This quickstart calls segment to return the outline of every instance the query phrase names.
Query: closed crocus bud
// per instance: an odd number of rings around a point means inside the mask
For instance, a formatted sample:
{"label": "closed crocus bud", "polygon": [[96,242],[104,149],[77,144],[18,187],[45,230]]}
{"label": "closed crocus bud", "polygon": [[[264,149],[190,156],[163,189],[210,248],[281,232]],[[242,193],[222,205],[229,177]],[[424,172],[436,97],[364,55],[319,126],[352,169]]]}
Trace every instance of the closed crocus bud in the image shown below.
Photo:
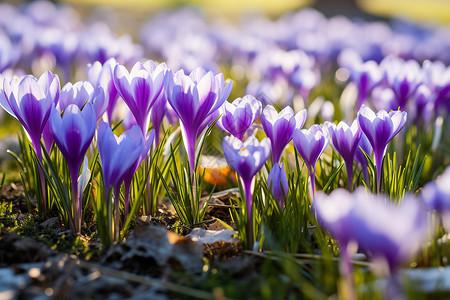
{"label": "closed crocus bud", "polygon": [[287,195],[289,190],[287,175],[286,174],[283,163],[280,164],[282,165],[276,164],[273,166],[269,174],[267,181],[269,187],[273,195],[279,204],[282,210],[284,206],[285,195]]}
{"label": "closed crocus bud", "polygon": [[443,174],[442,174],[434,181],[427,183],[420,193],[426,205],[430,208],[438,213],[442,219],[443,225],[448,234],[450,231],[450,167],[447,167]]}
{"label": "closed crocus bud", "polygon": [[347,170],[348,182],[348,188],[351,192],[352,188],[353,176],[353,163],[356,150],[361,137],[361,130],[358,123],[358,121],[357,119],[353,121],[350,127],[346,122],[342,121],[336,126],[332,126],[328,127],[331,138],[332,145],[335,150],[342,156],[345,162]]}
{"label": "closed crocus bud", "polygon": [[109,197],[109,192],[112,187],[114,194],[114,234],[109,232],[111,238],[117,241],[119,237],[120,198],[120,189],[125,177],[130,171],[135,170],[137,162],[143,153],[145,141],[141,129],[135,125],[130,129],[122,133],[120,137],[115,136],[108,124],[101,121],[98,127],[98,135],[97,139],[98,149],[100,155],[102,166],[105,195],[106,202],[112,201]]}
{"label": "closed crocus bud", "polygon": [[270,155],[270,142],[268,138],[264,138],[260,143],[255,137],[251,136],[243,142],[235,137],[231,136],[229,137],[225,137],[222,144],[223,146],[224,155],[228,163],[236,172],[240,177],[244,190],[246,205],[247,218],[248,218],[247,224],[248,228],[247,233],[248,245],[250,248],[253,243],[252,230],[252,217],[251,213],[252,203],[252,182],[254,177],[260,170],[269,157]]}
{"label": "closed crocus bud", "polygon": [[293,136],[293,142],[295,147],[304,161],[308,169],[311,181],[313,197],[315,193],[315,170],[317,162],[320,156],[323,152],[327,146],[329,142],[329,137],[327,129],[323,129],[318,125],[314,125],[307,129],[295,129]]}
{"label": "closed crocus bud", "polygon": [[271,143],[273,163],[275,164],[279,163],[283,151],[286,146],[292,139],[293,133],[296,128],[299,129],[305,124],[307,114],[306,110],[302,110],[295,115],[291,107],[286,106],[279,114],[273,106],[267,105],[264,109],[260,119],[264,130]]}
{"label": "closed crocus bud", "polygon": [[191,176],[195,170],[196,156],[195,158],[196,141],[202,130],[214,121],[212,118],[217,115],[219,109],[227,99],[231,91],[232,83],[225,84],[224,78],[223,74],[214,75],[212,72],[207,72],[202,68],[197,68],[188,75],[185,75],[183,69],[174,74],[168,70],[165,80],[165,91],[169,103],[180,119],[184,145],[187,150]]}
{"label": "closed crocus bud", "polygon": [[389,113],[383,110],[380,111],[376,114],[369,108],[363,105],[359,111],[357,117],[362,131],[366,136],[370,143],[373,149],[375,158],[375,163],[377,171],[377,190],[379,193],[381,186],[381,177],[382,163],[388,143],[403,127],[405,125],[408,113],[399,111],[392,111]]}
{"label": "closed crocus bud", "polygon": [[261,113],[261,102],[251,95],[247,95],[242,98],[235,99],[232,103],[224,102],[224,105],[220,109],[222,114],[221,118],[217,122],[218,127],[232,135],[243,141],[244,135],[250,127],[255,121]]}
{"label": "closed crocus bud", "polygon": [[78,178],[79,172],[83,159],[95,133],[96,127],[96,116],[92,103],[87,103],[82,110],[75,104],[70,104],[64,111],[62,119],[59,112],[53,107],[50,118],[50,131],[56,144],[63,155],[67,163],[71,177],[72,187],[72,198],[74,217],[73,215],[74,229],[76,233],[80,233],[81,223],[81,213],[82,211],[80,195],[78,193]]}
{"label": "closed crocus bud", "polygon": [[105,185],[105,192],[108,193],[109,188],[113,187],[115,193],[117,194],[120,189],[121,184],[127,171],[135,167],[136,162],[141,156],[144,145],[143,135],[138,126],[134,126],[130,129],[126,131],[119,137],[115,136],[108,124],[102,121],[101,121],[98,128],[98,149],[102,163],[103,176]]}

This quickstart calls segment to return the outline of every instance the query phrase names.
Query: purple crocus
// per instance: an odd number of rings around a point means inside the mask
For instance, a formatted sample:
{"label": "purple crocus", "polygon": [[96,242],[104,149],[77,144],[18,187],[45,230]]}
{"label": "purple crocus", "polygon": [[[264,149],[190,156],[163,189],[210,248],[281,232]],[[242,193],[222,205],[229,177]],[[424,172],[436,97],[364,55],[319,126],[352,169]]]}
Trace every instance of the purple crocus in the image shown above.
{"label": "purple crocus", "polygon": [[329,131],[331,138],[332,145],[337,152],[341,155],[345,162],[347,171],[348,185],[348,189],[351,191],[353,187],[353,163],[356,150],[361,137],[361,130],[358,123],[358,121],[356,118],[350,126],[344,121],[339,122],[337,126],[332,125],[328,126]]}
{"label": "purple crocus", "polygon": [[217,123],[218,127],[232,135],[243,141],[244,135],[250,127],[255,121],[261,113],[261,102],[251,95],[247,95],[242,98],[235,99],[232,103],[226,102],[224,104],[221,108],[222,115]]}
{"label": "purple crocus", "polygon": [[0,104],[9,114],[18,119],[28,134],[39,159],[42,160],[42,155],[40,142],[42,133],[45,125],[49,117],[52,105],[55,99],[59,96],[60,85],[58,76],[47,71],[37,80],[34,76],[28,75],[20,79],[18,77],[6,78],[3,79],[3,88],[0,92]]}
{"label": "purple crocus", "polygon": [[203,68],[199,67],[189,74],[189,76],[185,75],[183,69],[174,74],[170,71],[167,72],[165,83],[165,89],[168,101],[180,119],[184,145],[187,151],[191,175],[195,172],[195,158],[196,140],[201,132],[200,130],[208,125],[212,122],[211,115],[217,114],[219,107],[227,100],[232,88],[232,82],[225,85],[223,74],[214,75],[212,72],[206,72]]}
{"label": "purple crocus", "polygon": [[307,114],[306,109],[302,110],[295,115],[291,107],[286,106],[279,114],[273,106],[267,105],[264,109],[260,118],[264,130],[267,136],[271,140],[273,164],[279,163],[283,151],[287,144],[292,140],[293,134],[295,129],[300,129],[305,123]]}
{"label": "purple crocus", "polygon": [[107,118],[110,125],[112,124],[112,117],[115,106],[119,95],[113,79],[114,69],[117,64],[116,60],[113,58],[109,58],[103,65],[97,61],[92,64],[88,64],[87,69],[87,77],[89,82],[95,87],[102,86],[105,92],[105,97],[107,105]]}
{"label": "purple crocus", "polygon": [[327,146],[329,142],[329,138],[328,133],[326,129],[322,129],[319,125],[314,125],[307,129],[295,129],[293,136],[293,142],[295,147],[304,161],[308,169],[311,181],[313,198],[315,194],[315,170],[317,162],[320,156],[323,152]]}
{"label": "purple crocus", "polygon": [[150,111],[154,103],[163,91],[164,75],[167,68],[165,64],[156,65],[153,61],[149,60],[143,64],[139,62],[135,64],[129,74],[125,67],[119,64],[115,66],[113,79],[116,87],[119,93],[133,114],[139,127],[141,128],[144,138],[147,138],[147,132],[150,120]]}
{"label": "purple crocus", "polygon": [[[25,76],[21,79],[14,77],[8,79],[4,78],[0,92],[0,104],[7,112],[20,121],[33,145],[38,159],[42,161],[41,138],[45,126],[49,118],[52,104],[58,100],[60,89],[60,84],[58,76],[48,71],[38,79],[30,75]],[[45,179],[42,171],[39,167],[40,179],[44,195],[43,202],[43,210],[47,211],[47,203],[45,191]]]}
{"label": "purple crocus", "polygon": [[363,105],[360,109],[357,116],[361,129],[368,139],[373,149],[375,158],[375,163],[377,174],[377,191],[379,192],[381,188],[381,179],[382,163],[389,141],[402,129],[406,122],[407,116],[407,112],[396,111],[392,111],[389,113],[383,110],[380,111],[376,114],[369,108]]}
{"label": "purple crocus", "polygon": [[222,144],[225,157],[228,163],[236,172],[240,177],[244,191],[246,204],[247,222],[247,237],[248,247],[251,247],[253,243],[253,238],[252,234],[253,230],[252,219],[252,200],[253,178],[262,167],[269,157],[270,155],[270,141],[266,138],[259,142],[255,137],[251,136],[243,142],[237,138],[232,136],[225,137]]}
{"label": "purple crocus", "polygon": [[284,203],[285,197],[288,193],[289,189],[287,175],[283,163],[280,164],[282,165],[276,164],[273,166],[268,176],[267,183],[273,195],[278,202],[281,209],[285,208],[284,207]]}
{"label": "purple crocus", "polygon": [[102,86],[98,86],[94,89],[91,83],[87,81],[80,81],[73,84],[69,82],[61,89],[60,100],[57,107],[59,111],[64,111],[69,105],[74,104],[80,108],[80,109],[88,102],[92,103],[96,116],[97,121],[102,117],[105,112],[107,108],[108,104],[106,100],[104,90]]}
{"label": "purple crocus", "polygon": [[113,188],[115,202],[115,239],[118,240],[119,228],[119,220],[120,188],[124,178],[131,169],[135,170],[137,162],[140,158],[143,152],[144,144],[144,138],[139,126],[134,126],[130,129],[126,131],[119,137],[115,136],[108,124],[101,121],[98,127],[98,135],[97,139],[98,149],[101,158],[105,193],[105,198],[109,204],[108,197],[110,188]]}
{"label": "purple crocus", "polygon": [[82,111],[76,104],[71,104],[65,108],[62,119],[59,112],[53,107],[50,117],[50,131],[56,144],[63,155],[67,163],[71,177],[72,195],[73,230],[79,235],[81,227],[81,214],[82,210],[81,195],[78,195],[78,178],[79,172],[83,159],[95,133],[96,127],[96,117],[94,108],[92,104],[87,102]]}
{"label": "purple crocus", "polygon": [[442,174],[434,181],[427,183],[420,193],[426,205],[430,208],[436,211],[442,219],[443,225],[448,234],[450,231],[450,171],[450,167],[447,167],[443,174]]}
{"label": "purple crocus", "polygon": [[339,242],[344,251],[351,241],[356,242],[360,250],[371,257],[385,260],[391,272],[395,271],[414,256],[426,240],[428,234],[427,215],[415,197],[411,196],[406,196],[400,205],[394,204],[380,195],[369,194],[365,189],[360,187],[352,193],[342,189],[335,190],[329,195],[318,193],[313,205],[319,221]]}

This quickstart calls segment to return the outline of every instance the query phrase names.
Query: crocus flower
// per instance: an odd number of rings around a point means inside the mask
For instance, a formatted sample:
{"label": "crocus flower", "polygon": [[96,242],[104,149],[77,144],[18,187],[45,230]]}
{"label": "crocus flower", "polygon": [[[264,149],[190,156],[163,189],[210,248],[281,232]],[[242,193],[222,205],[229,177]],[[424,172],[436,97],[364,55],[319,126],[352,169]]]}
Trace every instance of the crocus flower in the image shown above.
{"label": "crocus flower", "polygon": [[279,114],[273,106],[267,105],[264,109],[261,116],[261,123],[266,134],[271,142],[273,163],[275,164],[279,163],[283,151],[286,146],[292,139],[294,130],[299,129],[305,124],[307,113],[305,109],[300,111],[295,116],[291,107],[286,106]]}
{"label": "crocus flower", "polygon": [[108,194],[111,187],[114,193],[115,215],[115,239],[118,240],[119,226],[119,220],[120,188],[126,174],[131,170],[135,170],[137,162],[140,158],[143,152],[144,142],[144,138],[142,132],[139,127],[135,125],[130,129],[126,131],[119,137],[115,136],[108,124],[101,121],[98,127],[98,135],[97,140],[99,153],[101,158],[105,193],[105,197],[109,204]]}
{"label": "crocus flower", "polygon": [[[8,79],[4,78],[0,92],[0,104],[7,112],[20,121],[32,143],[34,149],[39,160],[42,160],[42,152],[40,143],[42,134],[49,117],[52,105],[59,98],[60,84],[58,76],[48,71],[37,80],[34,76],[28,75],[21,79],[14,77]],[[46,211],[47,207],[45,190],[45,179],[42,170],[39,168],[40,177],[43,193],[43,210]]]}
{"label": "crocus flower", "polygon": [[377,190],[379,193],[381,186],[381,178],[382,164],[386,149],[389,142],[403,127],[405,125],[408,113],[399,111],[392,111],[389,113],[383,110],[380,111],[376,114],[369,108],[363,105],[360,109],[357,116],[361,129],[368,139],[373,149],[375,158],[375,164],[377,171]]}
{"label": "crocus flower", "polygon": [[84,106],[86,102],[92,103],[96,115],[96,119],[99,120],[107,109],[108,104],[106,100],[104,90],[102,86],[98,86],[94,89],[91,83],[87,81],[80,81],[73,84],[69,82],[61,89],[60,95],[60,99],[58,107],[59,111],[64,111],[70,104],[74,104],[80,108],[80,109]]}
{"label": "crocus flower", "polygon": [[222,144],[225,157],[228,163],[236,172],[240,177],[243,186],[245,197],[248,222],[247,223],[247,232],[248,246],[251,247],[253,240],[252,233],[253,231],[251,207],[252,209],[252,192],[253,178],[262,167],[269,157],[270,155],[270,141],[266,138],[259,142],[255,137],[251,136],[243,142],[235,137],[231,136],[229,137],[225,137]]}
{"label": "crocus flower", "polygon": [[59,96],[59,92],[60,86],[58,77],[47,70],[38,80],[34,76],[28,75],[21,79],[14,77],[9,79],[3,78],[3,88],[0,94],[0,104],[9,114],[18,119],[28,134],[39,159],[42,160],[42,155],[40,142],[42,133],[45,125],[49,117],[53,101]]}
{"label": "crocus flower", "polygon": [[218,127],[243,141],[244,135],[250,127],[255,121],[261,113],[261,102],[251,95],[247,95],[242,98],[235,99],[232,103],[226,102],[224,104],[221,108],[222,115],[217,123]]}
{"label": "crocus flower", "polygon": [[112,122],[112,117],[115,106],[119,95],[116,87],[113,80],[114,69],[117,64],[116,60],[114,58],[110,58],[102,65],[98,60],[92,64],[88,64],[87,69],[87,77],[89,82],[95,87],[102,86],[105,92],[105,97],[107,104],[107,108],[106,112],[108,121],[111,126]]}
{"label": "crocus flower", "polygon": [[135,64],[129,74],[125,67],[119,64],[115,66],[113,79],[116,87],[119,93],[133,114],[139,127],[141,128],[144,138],[147,138],[147,132],[150,120],[150,111],[154,103],[163,91],[164,75],[167,68],[165,64],[156,65],[153,61],[150,60],[143,64],[139,63]]}
{"label": "crocus flower", "polygon": [[328,133],[326,129],[322,129],[319,125],[314,125],[307,129],[295,129],[293,136],[293,141],[294,145],[297,150],[307,166],[310,177],[312,188],[313,198],[315,194],[315,170],[317,162],[320,156],[323,152],[327,146],[329,142],[329,138]]}
{"label": "crocus flower", "polygon": [[187,76],[182,69],[174,74],[170,71],[167,72],[165,83],[165,89],[168,101],[180,119],[184,145],[187,150],[191,176],[195,170],[195,163],[196,159],[195,154],[196,144],[196,140],[201,132],[200,129],[204,128],[212,122],[211,117],[226,100],[231,92],[232,82],[225,85],[223,74],[214,75],[212,72],[207,72],[202,68],[197,68]]}
{"label": "crocus flower", "polygon": [[450,171],[450,167],[447,167],[443,174],[442,174],[434,181],[427,183],[420,193],[426,205],[438,213],[442,219],[443,226],[448,233],[450,232]]}
{"label": "crocus flower", "polygon": [[287,176],[284,168],[284,164],[282,162],[281,165],[277,164],[274,165],[271,170],[268,177],[267,182],[272,193],[275,198],[279,204],[282,210],[284,206],[284,199],[287,194],[289,189]]}
{"label": "crocus flower", "polygon": [[112,187],[117,197],[125,174],[129,169],[134,167],[142,152],[144,144],[142,132],[137,132],[139,127],[135,125],[130,129],[124,132],[120,137],[116,137],[109,126],[105,122],[101,121],[98,128],[98,149],[101,157],[103,174],[106,193],[110,187]]}
{"label": "crocus flower", "polygon": [[67,106],[61,119],[60,113],[53,107],[50,118],[50,130],[57,145],[61,151],[67,162],[72,175],[76,174],[75,178],[77,178],[79,170],[85,154],[93,138],[96,127],[96,120],[95,111],[93,105],[88,102],[81,111],[77,105],[73,104]]}
{"label": "crocus flower", "polygon": [[87,102],[82,111],[76,104],[70,104],[64,111],[62,118],[57,110],[53,106],[50,117],[50,131],[56,144],[63,155],[68,165],[71,178],[72,190],[72,196],[74,231],[80,234],[81,222],[81,210],[82,212],[81,198],[78,192],[78,178],[79,172],[83,159],[95,133],[96,127],[96,117],[94,108],[92,104]]}
{"label": "crocus flower", "polygon": [[358,123],[358,120],[354,120],[350,127],[345,121],[339,122],[337,126],[333,126],[334,124],[328,127],[331,138],[332,145],[337,152],[342,156],[345,162],[347,171],[348,184],[348,188],[351,192],[352,188],[353,178],[353,163],[356,150],[361,137],[361,130]]}
{"label": "crocus flower", "polygon": [[392,273],[414,256],[426,240],[428,234],[427,215],[415,197],[407,195],[399,206],[390,202],[380,195],[373,195],[360,187],[353,193],[338,188],[329,195],[318,193],[313,204],[319,221],[339,242],[344,250],[352,240],[357,243],[361,251],[373,258],[384,259],[387,263]]}

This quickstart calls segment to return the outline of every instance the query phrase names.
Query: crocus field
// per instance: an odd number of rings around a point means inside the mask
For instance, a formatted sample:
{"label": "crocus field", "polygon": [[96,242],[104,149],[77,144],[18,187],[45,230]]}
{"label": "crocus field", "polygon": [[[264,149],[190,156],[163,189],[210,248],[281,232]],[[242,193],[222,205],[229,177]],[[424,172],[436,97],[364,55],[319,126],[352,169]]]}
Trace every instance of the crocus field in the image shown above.
{"label": "crocus field", "polygon": [[450,226],[450,26],[397,20],[371,22],[339,16],[328,18],[312,8],[286,13],[274,19],[254,13],[234,22],[210,16],[194,6],[154,13],[134,32],[118,36],[106,23],[83,18],[69,5],[40,1],[18,6],[0,4],[0,104],[3,109],[0,137],[14,139],[1,156],[0,276],[13,276],[0,285],[0,299],[196,299],[446,299],[450,298],[449,238]]}

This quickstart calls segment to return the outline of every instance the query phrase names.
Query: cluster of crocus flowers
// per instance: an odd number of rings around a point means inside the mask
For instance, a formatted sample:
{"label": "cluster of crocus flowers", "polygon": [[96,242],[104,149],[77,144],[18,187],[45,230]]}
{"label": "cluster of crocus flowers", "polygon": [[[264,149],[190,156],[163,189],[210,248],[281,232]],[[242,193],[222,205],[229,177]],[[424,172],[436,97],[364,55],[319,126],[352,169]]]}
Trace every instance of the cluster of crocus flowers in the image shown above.
{"label": "cluster of crocus flowers", "polygon": [[244,197],[246,205],[247,225],[247,243],[248,247],[251,247],[253,243],[252,206],[252,194],[255,176],[260,170],[269,157],[270,155],[270,142],[268,138],[264,138],[260,143],[256,138],[251,136],[243,142],[236,137],[230,136],[232,137],[225,137],[223,141],[223,148],[225,157],[228,163],[236,172],[239,176],[241,180],[244,192]]}

